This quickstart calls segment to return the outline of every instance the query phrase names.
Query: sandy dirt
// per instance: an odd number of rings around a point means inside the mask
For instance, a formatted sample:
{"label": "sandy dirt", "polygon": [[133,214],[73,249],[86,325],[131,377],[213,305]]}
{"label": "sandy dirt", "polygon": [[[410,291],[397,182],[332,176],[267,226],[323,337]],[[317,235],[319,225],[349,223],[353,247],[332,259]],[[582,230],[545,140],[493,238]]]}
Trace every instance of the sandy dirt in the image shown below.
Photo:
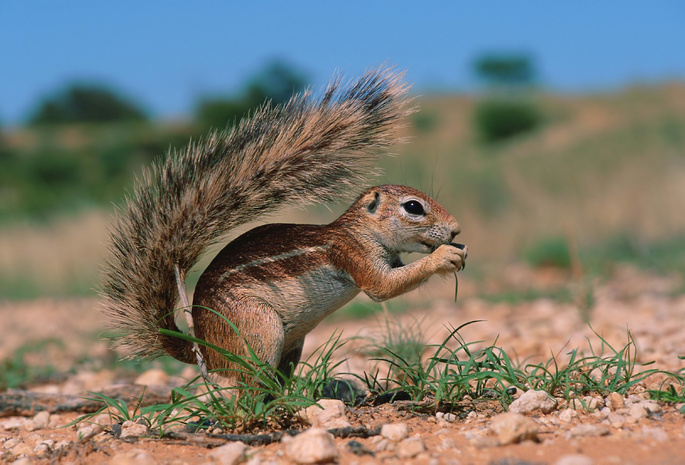
{"label": "sandy dirt", "polygon": [[[518,361],[537,363],[555,355],[562,365],[570,349],[602,349],[597,333],[616,349],[626,345],[629,330],[638,350],[637,361],[655,363],[638,369],[657,368],[677,373],[685,368],[685,361],[677,357],[685,354],[685,295],[677,293],[682,287],[681,277],[659,277],[631,268],[618,269],[612,279],[593,284],[594,303],[588,314],[592,328],[583,320],[582,312],[575,305],[542,299],[518,303],[494,303],[475,297],[477,288],[506,289],[534,285],[541,289],[568,284],[569,277],[556,272],[514,267],[495,280],[476,283],[466,278],[461,280],[459,301],[453,302],[453,283],[437,281],[407,297],[408,312],[390,317],[405,327],[419,326],[428,343],[440,343],[451,328],[473,320],[485,320],[468,326],[460,333],[466,341],[483,341],[474,348],[496,343]],[[535,440],[500,445],[491,430],[492,421],[502,411],[498,402],[482,403],[457,413],[456,417],[411,411],[404,403],[348,408],[345,415],[350,424],[372,429],[391,423],[406,423],[410,439],[422,444],[417,453],[406,451],[403,444],[380,437],[335,439],[339,463],[528,464],[644,464],[685,463],[685,422],[681,404],[660,403],[644,415],[630,415],[628,405],[649,400],[646,390],[659,388],[667,377],[655,374],[623,397],[625,410],[605,409],[605,399],[597,397],[594,409],[575,408],[575,414],[564,413],[569,405],[560,405],[550,413],[533,412],[525,416],[536,424]],[[24,388],[34,392],[80,395],[133,379],[130,371],[116,369],[116,356],[99,337],[105,328],[93,299],[74,299],[0,304],[0,322],[5,330],[0,343],[0,360],[8,360],[27,348],[25,363],[53,367],[53,375]],[[31,415],[0,418],[0,461],[23,463],[145,463],[174,464],[211,462],[217,442],[208,443],[201,433],[197,439],[115,438],[110,424],[89,439],[79,441],[76,427],[62,427],[77,417],[78,413],[54,413],[44,426]],[[308,337],[305,352],[310,352],[327,340],[337,328],[346,337],[380,338],[385,325],[382,310],[365,320],[325,321]],[[293,463],[281,442],[266,446],[248,447],[243,460],[249,463]],[[357,350],[361,340],[350,341],[341,370],[353,373],[372,372],[375,364]],[[171,378],[152,369],[142,375],[168,386],[181,383],[195,372],[190,368]],[[354,440],[361,444],[354,453],[349,443]],[[54,341],[41,347],[39,341]]]}

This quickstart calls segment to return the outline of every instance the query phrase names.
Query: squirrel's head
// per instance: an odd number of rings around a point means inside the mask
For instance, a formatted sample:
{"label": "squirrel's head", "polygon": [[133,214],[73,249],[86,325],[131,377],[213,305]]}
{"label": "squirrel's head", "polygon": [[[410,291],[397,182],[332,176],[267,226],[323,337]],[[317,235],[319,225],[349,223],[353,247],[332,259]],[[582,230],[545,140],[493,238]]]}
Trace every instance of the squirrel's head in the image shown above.
{"label": "squirrel's head", "polygon": [[359,225],[365,229],[365,233],[374,237],[388,250],[395,253],[415,252],[430,253],[440,245],[450,243],[456,235],[460,233],[460,227],[456,219],[434,200],[416,189],[399,185],[381,185],[365,190],[345,215],[351,214],[360,221]]}

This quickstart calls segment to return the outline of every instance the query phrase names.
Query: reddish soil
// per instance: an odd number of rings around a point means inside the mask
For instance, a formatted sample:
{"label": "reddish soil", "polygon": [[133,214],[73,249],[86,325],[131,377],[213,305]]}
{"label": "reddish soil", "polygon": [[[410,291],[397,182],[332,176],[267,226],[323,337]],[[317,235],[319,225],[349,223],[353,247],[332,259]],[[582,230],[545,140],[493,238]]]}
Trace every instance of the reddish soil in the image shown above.
{"label": "reddish soil", "polygon": [[[628,343],[628,329],[638,348],[638,362],[656,362],[640,369],[655,368],[678,373],[685,369],[685,362],[677,357],[685,354],[685,295],[677,293],[682,289],[681,277],[657,277],[629,268],[618,270],[613,279],[594,285],[594,304],[589,313],[592,330],[575,305],[543,299],[520,303],[492,303],[475,297],[475,288],[499,290],[535,285],[539,290],[567,284],[563,274],[514,268],[495,281],[477,284],[462,278],[459,301],[456,305],[450,297],[454,290],[450,282],[432,284],[408,296],[409,308],[423,309],[391,316],[406,327],[418,321],[429,343],[441,342],[450,328],[475,320],[486,320],[466,327],[461,333],[466,341],[482,341],[480,347],[497,342],[511,357],[535,363],[549,359],[553,353],[562,366],[570,349],[602,349],[598,334],[616,349]],[[577,409],[578,416],[567,421],[560,416],[562,407],[546,415],[539,412],[527,415],[537,424],[537,442],[527,440],[519,444],[497,445],[488,429],[493,416],[501,412],[498,402],[480,404],[474,413],[449,422],[432,414],[407,412],[401,403],[348,409],[347,418],[353,426],[378,427],[387,423],[407,423],[410,436],[418,435],[427,449],[412,458],[403,458],[394,444],[384,447],[380,436],[357,440],[369,454],[357,455],[349,450],[350,439],[335,439],[340,463],[531,464],[575,463],[620,464],[660,464],[685,463],[685,418],[680,411],[683,405],[660,403],[660,412],[642,417],[604,418],[599,412]],[[105,343],[96,337],[105,328],[92,299],[0,304],[0,325],[9,329],[0,341],[0,360],[11,360],[20,348],[50,339],[61,341],[27,354],[24,360],[28,365],[51,365],[59,375],[25,388],[38,392],[80,395],[121,382],[122,371],[113,367],[114,356]],[[200,434],[198,441],[143,438],[122,440],[114,437],[108,429],[79,443],[75,427],[59,428],[79,416],[75,413],[52,414],[49,427],[32,430],[24,417],[0,417],[0,461],[24,463],[193,463],[208,461],[210,449]],[[378,337],[384,326],[382,312],[370,319],[323,322],[309,337],[305,351],[311,351],[329,338],[336,328],[343,330],[343,337],[362,336]],[[280,443],[247,449],[250,463],[290,463]],[[368,356],[352,352],[341,371],[360,373],[374,367]],[[658,389],[665,377],[658,374],[637,385],[630,394],[645,399],[647,389]],[[607,434],[585,436],[576,429],[580,425],[601,425]],[[48,438],[55,443],[42,452],[36,446]],[[162,378],[161,382],[180,383],[179,377]],[[572,461],[572,455],[582,455],[587,461]]]}

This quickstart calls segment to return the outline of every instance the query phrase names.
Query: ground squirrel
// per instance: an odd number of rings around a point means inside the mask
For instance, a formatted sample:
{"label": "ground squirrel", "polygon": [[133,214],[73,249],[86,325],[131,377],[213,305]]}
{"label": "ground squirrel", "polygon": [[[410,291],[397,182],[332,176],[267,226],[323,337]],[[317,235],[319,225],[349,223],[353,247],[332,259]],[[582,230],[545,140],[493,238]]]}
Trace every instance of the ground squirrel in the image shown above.
{"label": "ground squirrel", "polygon": [[[307,91],[281,106],[266,105],[228,131],[215,133],[158,163],[145,173],[124,208],[119,212],[111,236],[112,257],[107,264],[102,292],[104,310],[121,336],[116,343],[130,356],[153,357],[167,353],[188,364],[196,361],[192,343],[159,333],[160,328],[177,330],[174,312],[185,275],[207,247],[226,232],[287,204],[317,203],[338,198],[356,188],[372,168],[376,150],[395,142],[395,128],[410,110],[400,75],[392,70],[382,69],[365,73],[358,81],[345,85],[335,78],[318,100]],[[192,316],[195,333],[199,338],[237,354],[243,354],[246,340],[261,360],[289,374],[300,359],[304,338],[320,321],[362,291],[378,302],[414,289],[433,275],[462,269],[467,251],[450,243],[461,230],[456,220],[431,198],[414,189],[393,184],[367,188],[341,217],[327,225],[269,224],[250,230],[227,245],[202,274],[194,293]],[[210,370],[231,368],[225,358],[212,350],[201,347],[202,357]],[[429,255],[407,265],[401,264],[400,253],[417,251]],[[206,309],[212,308],[237,326],[239,338],[224,319]],[[237,374],[226,371],[220,373],[230,385]]]}

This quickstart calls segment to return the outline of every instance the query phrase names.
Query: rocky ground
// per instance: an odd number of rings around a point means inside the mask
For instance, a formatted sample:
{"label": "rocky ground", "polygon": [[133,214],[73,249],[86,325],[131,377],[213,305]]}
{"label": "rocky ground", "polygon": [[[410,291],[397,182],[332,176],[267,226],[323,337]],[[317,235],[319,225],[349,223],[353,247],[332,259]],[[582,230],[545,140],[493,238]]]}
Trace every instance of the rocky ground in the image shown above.
{"label": "rocky ground", "polygon": [[[286,435],[269,445],[251,445],[227,440],[226,431],[212,430],[212,434],[192,434],[179,425],[173,437],[157,438],[142,424],[114,425],[108,415],[95,416],[94,423],[66,426],[80,415],[75,412],[25,411],[23,415],[9,416],[0,412],[0,461],[19,463],[249,463],[253,464],[310,463],[558,464],[658,464],[685,463],[685,410],[683,404],[652,401],[647,390],[663,388],[668,376],[656,373],[624,394],[595,395],[571,402],[532,390],[515,392],[516,400],[505,413],[498,402],[472,402],[467,398],[455,413],[427,412],[405,401],[373,406],[348,407],[337,401],[322,402],[323,408],[303,413],[304,432],[295,436]],[[460,284],[460,297],[456,305],[450,295],[455,290],[449,282],[432,285],[409,296],[409,312],[391,316],[392,321],[423,333],[427,342],[441,342],[449,329],[469,321],[486,320],[466,326],[460,333],[465,340],[497,345],[520,362],[539,363],[554,355],[563,366],[571,349],[607,351],[597,334],[616,349],[628,343],[628,330],[636,345],[638,362],[655,362],[646,366],[678,374],[685,366],[679,356],[685,354],[685,298],[680,277],[658,277],[627,268],[618,270],[612,279],[593,285],[593,307],[584,314],[573,304],[546,299],[498,304],[476,297],[475,284],[464,278]],[[195,373],[189,368],[171,376],[154,367],[133,378],[112,364],[114,357],[106,343],[94,337],[102,331],[103,325],[91,299],[1,304],[0,323],[9,330],[0,342],[0,360],[12,360],[19,351],[25,351],[24,364],[50,365],[53,374],[25,387],[30,393],[57,396],[78,396],[132,382],[149,385],[152,391],[162,393]],[[323,322],[307,340],[306,352],[326,341],[337,327],[345,337],[360,336],[378,338],[386,326],[381,312],[371,319]],[[541,289],[554,287],[568,278],[554,273],[517,269],[496,281],[478,284],[495,290],[534,282]],[[374,367],[368,356],[351,349],[340,370],[357,374]],[[368,432],[367,437],[335,437],[327,431],[346,427]],[[41,350],[25,350],[29,341]],[[591,328],[583,319],[583,314],[590,318]],[[14,368],[6,361],[3,369]]]}

